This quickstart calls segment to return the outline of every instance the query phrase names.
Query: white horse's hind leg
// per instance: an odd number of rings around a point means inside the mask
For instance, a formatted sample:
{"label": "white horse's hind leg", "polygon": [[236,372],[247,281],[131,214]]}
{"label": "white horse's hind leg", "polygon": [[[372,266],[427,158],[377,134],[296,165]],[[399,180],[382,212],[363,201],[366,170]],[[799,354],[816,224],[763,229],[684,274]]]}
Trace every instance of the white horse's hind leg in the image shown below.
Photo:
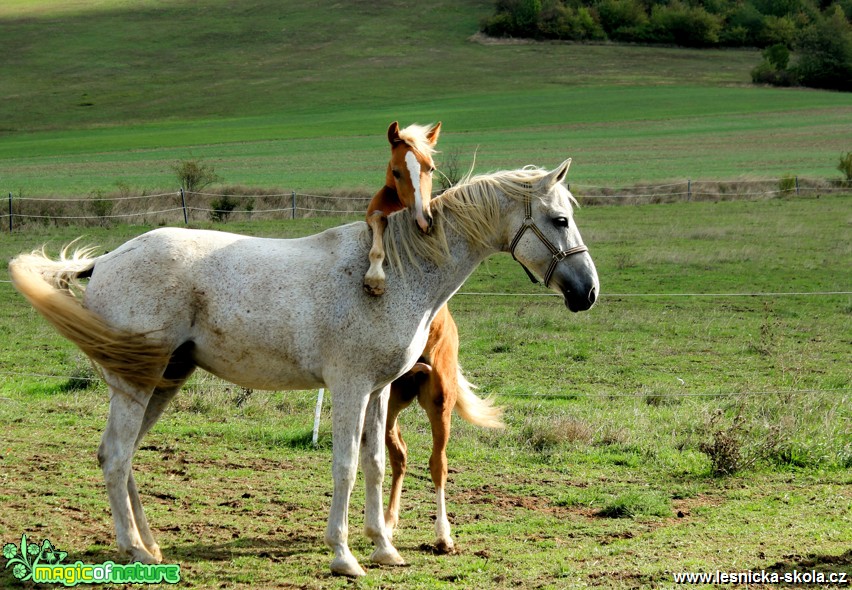
{"label": "white horse's hind leg", "polygon": [[385,447],[383,439],[390,389],[390,385],[372,394],[366,411],[361,451],[361,465],[364,473],[366,490],[365,499],[365,533],[377,547],[370,558],[373,562],[385,565],[403,565],[405,562],[391,543],[383,513],[382,488],[385,469]]}
{"label": "white horse's hind leg", "polygon": [[[135,481],[131,484],[131,464],[136,442],[139,435],[151,394],[126,386],[119,388],[112,384],[117,379],[110,379],[110,408],[108,421],[98,452],[98,458],[104,475],[116,532],[117,542],[119,550],[130,555],[132,560],[147,564],[158,563],[158,557],[151,553],[142,538],[134,511],[139,513],[146,529],[147,523],[144,518],[136,491]],[[150,529],[145,532],[151,541]]]}
{"label": "white horse's hind leg", "polygon": [[[158,562],[162,562],[162,553],[151,531],[141,503],[131,466],[128,482],[128,492],[132,508],[134,520],[141,539],[149,552]],[[169,389],[156,389],[145,410],[142,424],[134,445],[134,451],[139,448],[142,439],[161,416],[168,404],[181,387],[177,386]]]}

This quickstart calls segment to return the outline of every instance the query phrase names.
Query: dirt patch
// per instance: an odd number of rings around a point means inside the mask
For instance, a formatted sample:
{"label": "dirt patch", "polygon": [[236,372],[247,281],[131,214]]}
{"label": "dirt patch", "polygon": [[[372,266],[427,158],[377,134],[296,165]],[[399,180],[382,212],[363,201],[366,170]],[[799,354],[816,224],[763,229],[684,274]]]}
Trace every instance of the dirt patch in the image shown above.
{"label": "dirt patch", "polygon": [[487,484],[477,488],[463,491],[456,495],[454,502],[461,504],[483,504],[503,510],[518,508],[551,514],[556,511],[556,507],[548,499],[537,495],[521,496],[508,493],[496,486]]}

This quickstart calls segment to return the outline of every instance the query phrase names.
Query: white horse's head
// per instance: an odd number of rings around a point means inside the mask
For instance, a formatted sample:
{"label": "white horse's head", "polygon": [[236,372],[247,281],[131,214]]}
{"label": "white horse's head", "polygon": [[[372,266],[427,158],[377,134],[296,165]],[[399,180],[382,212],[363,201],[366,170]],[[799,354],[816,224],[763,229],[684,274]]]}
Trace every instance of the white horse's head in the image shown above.
{"label": "white horse's head", "polygon": [[533,282],[538,282],[529,269],[533,269],[548,288],[558,291],[563,295],[565,304],[572,312],[585,311],[593,306],[600,292],[598,275],[594,263],[583,242],[578,228],[573,219],[573,206],[576,202],[564,182],[571,162],[569,158],[555,169],[528,183],[522,183],[521,197],[511,211],[511,218],[506,225],[513,234],[508,236],[510,253],[525,269]]}

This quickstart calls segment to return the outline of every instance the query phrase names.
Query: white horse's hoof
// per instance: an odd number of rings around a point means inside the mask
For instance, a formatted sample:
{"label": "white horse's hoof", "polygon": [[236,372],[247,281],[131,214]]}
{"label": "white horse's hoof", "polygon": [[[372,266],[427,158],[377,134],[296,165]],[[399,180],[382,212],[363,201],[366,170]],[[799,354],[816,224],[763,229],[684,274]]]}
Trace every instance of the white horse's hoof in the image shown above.
{"label": "white horse's hoof", "polygon": [[455,552],[455,548],[453,540],[449,537],[443,539],[437,539],[435,543],[435,548],[436,552],[443,554],[451,554]]}
{"label": "white horse's hoof", "polygon": [[331,564],[331,570],[333,574],[351,577],[359,577],[366,576],[366,573],[353,557],[351,555],[346,558],[335,558]]}
{"label": "white horse's hoof", "polygon": [[154,544],[153,546],[146,546],[151,555],[153,556],[157,563],[162,563],[163,559],[162,553],[158,545]]}
{"label": "white horse's hoof", "polygon": [[136,562],[148,565],[158,564],[162,562],[162,555],[153,555],[144,549],[134,548],[125,552],[130,555],[130,563],[136,563]]}
{"label": "white horse's hoof", "polygon": [[392,547],[389,547],[384,549],[376,549],[371,556],[371,561],[381,565],[400,566],[405,565],[405,561],[401,556],[396,549]]}

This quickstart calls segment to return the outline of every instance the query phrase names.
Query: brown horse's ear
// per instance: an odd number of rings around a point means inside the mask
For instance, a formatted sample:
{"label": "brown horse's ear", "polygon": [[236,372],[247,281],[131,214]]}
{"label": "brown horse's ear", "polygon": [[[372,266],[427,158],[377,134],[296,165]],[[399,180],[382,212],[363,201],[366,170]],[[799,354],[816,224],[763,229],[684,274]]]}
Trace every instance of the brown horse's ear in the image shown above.
{"label": "brown horse's ear", "polygon": [[430,145],[433,146],[437,143],[440,133],[441,126],[441,122],[439,122],[431,128],[427,133],[426,137]]}
{"label": "brown horse's ear", "polygon": [[410,372],[415,375],[419,373],[428,375],[432,372],[432,368],[429,364],[422,362],[417,362],[412,368]]}
{"label": "brown horse's ear", "polygon": [[395,121],[388,127],[388,139],[391,145],[393,146],[404,141],[399,137],[399,125],[397,121]]}

